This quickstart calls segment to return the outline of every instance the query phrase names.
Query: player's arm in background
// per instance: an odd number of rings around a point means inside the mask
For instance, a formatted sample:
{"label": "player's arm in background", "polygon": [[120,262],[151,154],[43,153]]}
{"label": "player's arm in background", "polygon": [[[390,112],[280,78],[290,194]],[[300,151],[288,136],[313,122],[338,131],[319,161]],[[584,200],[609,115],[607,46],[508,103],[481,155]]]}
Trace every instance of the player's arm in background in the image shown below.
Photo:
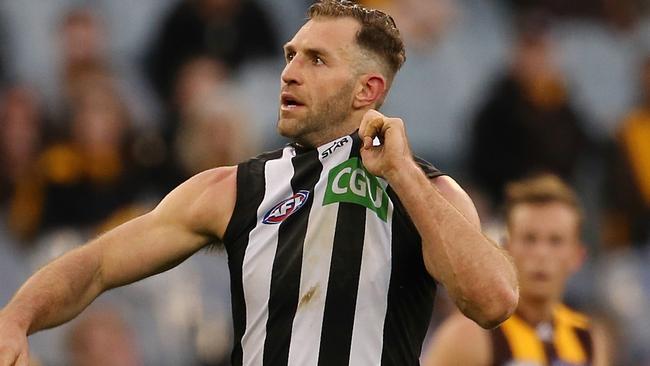
{"label": "player's arm in background", "polygon": [[223,236],[233,210],[236,197],[236,167],[224,167],[207,171],[194,176],[171,192],[150,212],[121,225],[84,245],[69,252],[48,264],[26,281],[6,307],[0,310],[0,366],[27,365],[27,335],[67,322],[76,316],[104,291],[136,281],[169,269],[179,264],[201,248]]}
{"label": "player's arm in background", "polygon": [[595,319],[592,323],[591,331],[593,346],[593,366],[609,366],[613,364],[614,358],[614,347],[613,340],[609,333],[609,330],[606,325]]}
{"label": "player's arm in background", "polygon": [[422,366],[487,366],[492,364],[492,355],[491,344],[488,331],[484,330],[471,320],[458,312],[449,316],[437,329],[427,350],[425,351]]}

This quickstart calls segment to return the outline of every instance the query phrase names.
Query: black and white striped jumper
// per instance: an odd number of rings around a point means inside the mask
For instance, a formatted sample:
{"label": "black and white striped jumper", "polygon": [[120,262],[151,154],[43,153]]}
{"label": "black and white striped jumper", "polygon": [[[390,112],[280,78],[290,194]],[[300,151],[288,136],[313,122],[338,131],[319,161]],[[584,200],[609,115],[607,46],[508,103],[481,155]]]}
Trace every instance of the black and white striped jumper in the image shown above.
{"label": "black and white striped jumper", "polygon": [[[367,172],[362,164],[359,151],[361,142],[356,133],[309,150],[292,143],[280,150],[263,154],[239,165],[237,175],[237,198],[233,215],[224,236],[230,270],[235,342],[232,358],[233,365],[260,366],[418,365],[418,359],[431,315],[436,286],[425,268],[419,235],[398,198],[386,181]],[[430,179],[443,174],[428,163],[416,160]]]}

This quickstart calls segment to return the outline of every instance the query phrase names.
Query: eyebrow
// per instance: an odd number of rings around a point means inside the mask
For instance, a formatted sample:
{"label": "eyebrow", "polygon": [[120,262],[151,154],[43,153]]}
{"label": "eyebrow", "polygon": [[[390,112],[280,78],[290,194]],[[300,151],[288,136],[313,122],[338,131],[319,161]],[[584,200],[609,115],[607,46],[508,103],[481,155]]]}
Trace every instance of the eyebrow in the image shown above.
{"label": "eyebrow", "polygon": [[[330,56],[330,52],[324,49],[316,47],[311,47],[304,50],[304,53],[310,56],[319,55],[326,56],[324,57]],[[295,52],[296,50],[294,46],[289,43],[288,43],[283,46],[283,49],[285,53],[290,52]]]}

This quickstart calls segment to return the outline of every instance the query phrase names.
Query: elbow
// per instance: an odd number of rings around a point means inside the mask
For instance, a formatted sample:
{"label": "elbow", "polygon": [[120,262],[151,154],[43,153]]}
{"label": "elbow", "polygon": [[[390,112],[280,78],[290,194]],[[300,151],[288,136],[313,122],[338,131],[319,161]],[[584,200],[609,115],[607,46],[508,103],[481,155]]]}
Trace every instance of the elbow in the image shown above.
{"label": "elbow", "polygon": [[495,296],[491,303],[487,304],[476,321],[478,325],[485,329],[493,329],[509,318],[515,311],[518,304],[518,290],[516,289],[503,289],[499,295]]}
{"label": "elbow", "polygon": [[476,322],[480,326],[485,329],[491,329],[496,327],[509,318],[514,312],[518,304],[519,295],[517,287],[507,286],[500,286],[500,288],[491,290],[491,296],[478,296],[477,300],[473,301],[468,301],[461,307],[461,311],[468,317]]}

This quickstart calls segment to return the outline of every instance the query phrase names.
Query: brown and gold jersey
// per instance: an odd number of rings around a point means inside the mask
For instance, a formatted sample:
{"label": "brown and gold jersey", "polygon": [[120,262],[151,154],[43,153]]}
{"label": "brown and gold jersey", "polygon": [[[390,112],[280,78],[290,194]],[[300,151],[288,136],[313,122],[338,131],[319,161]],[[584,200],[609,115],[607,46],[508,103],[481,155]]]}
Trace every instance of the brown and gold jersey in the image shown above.
{"label": "brown and gold jersey", "polygon": [[558,305],[554,311],[552,323],[541,323],[535,328],[515,314],[499,327],[491,331],[491,335],[493,354],[493,365],[504,366],[585,366],[591,364],[593,355],[589,319],[584,315],[570,309],[563,305]]}

